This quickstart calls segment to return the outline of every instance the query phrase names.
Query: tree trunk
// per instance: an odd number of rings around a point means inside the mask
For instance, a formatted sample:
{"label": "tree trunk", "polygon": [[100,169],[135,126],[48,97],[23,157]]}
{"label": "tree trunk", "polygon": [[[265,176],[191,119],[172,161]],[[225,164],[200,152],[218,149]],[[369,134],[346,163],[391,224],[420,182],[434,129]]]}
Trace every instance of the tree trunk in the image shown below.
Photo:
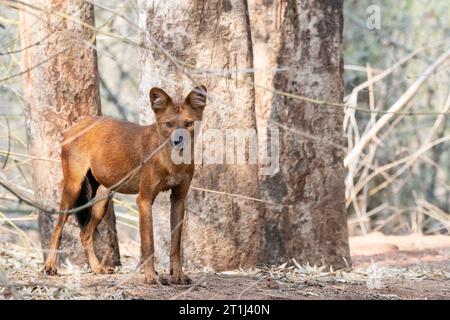
{"label": "tree trunk", "polygon": [[[343,109],[325,104],[315,104],[293,99],[277,94],[272,103],[272,109],[268,117],[269,124],[278,126],[280,131],[280,171],[273,176],[261,176],[261,190],[264,199],[283,206],[267,205],[264,216],[264,250],[263,261],[267,263],[282,263],[294,258],[300,262],[320,265],[325,264],[337,267],[345,266],[344,258],[350,264],[344,196],[343,137]],[[287,71],[277,73],[274,79],[274,85],[276,89],[311,98],[339,103],[343,102],[343,66],[342,45],[343,11],[341,0],[289,0],[276,2],[281,7],[280,28],[278,32],[279,38],[279,51],[276,58],[277,67],[288,67]],[[272,33],[270,39],[277,38]]]}
{"label": "tree trunk", "polygon": [[[152,122],[151,110],[148,106],[148,93],[150,88],[154,86],[162,87],[175,98],[182,99],[193,87],[195,83],[207,85],[208,91],[208,100],[203,119],[203,134],[207,128],[219,129],[224,138],[226,128],[256,129],[256,122],[254,112],[254,91],[253,87],[230,78],[230,74],[240,80],[253,82],[253,74],[238,72],[239,69],[253,68],[251,41],[247,4],[245,0],[211,1],[190,0],[174,1],[158,1],[148,0],[143,2],[148,6],[140,13],[140,24],[146,31],[143,35],[144,45],[155,49],[155,41],[176,59],[200,70],[220,70],[225,73],[219,75],[200,73],[193,74],[191,68],[187,68],[194,81],[190,80],[188,76],[160,51],[146,50],[142,51],[141,111],[142,123]],[[186,221],[183,230],[182,252],[185,266],[192,268],[211,268],[215,270],[221,270],[252,266],[258,262],[261,223],[259,202],[238,197],[191,189],[187,201]],[[204,164],[198,166],[191,186],[250,197],[259,198],[259,190],[256,164]],[[161,264],[166,265],[170,235],[167,196],[163,196],[156,200],[154,213],[156,257]],[[225,143],[219,139],[218,143]]]}
{"label": "tree trunk", "polygon": [[[30,155],[38,158],[32,160],[32,177],[35,201],[47,208],[59,208],[60,194],[62,187],[62,172],[60,162],[60,144],[63,132],[82,116],[101,114],[98,80],[94,33],[77,23],[47,13],[57,11],[62,12],[90,25],[95,25],[93,5],[86,1],[52,0],[33,0],[28,3],[44,10],[34,10],[26,5],[20,12],[20,27],[23,50],[22,62],[24,73],[24,92],[28,147]],[[100,260],[111,266],[120,264],[120,259],[116,234],[114,210],[111,202],[105,219],[100,225],[95,241],[97,254]],[[75,223],[74,217],[70,217],[63,234],[60,249],[64,251],[59,260],[69,258],[71,262],[85,263],[85,256],[79,238],[79,230]],[[54,222],[56,217],[39,211],[39,223],[41,244],[45,258]]]}

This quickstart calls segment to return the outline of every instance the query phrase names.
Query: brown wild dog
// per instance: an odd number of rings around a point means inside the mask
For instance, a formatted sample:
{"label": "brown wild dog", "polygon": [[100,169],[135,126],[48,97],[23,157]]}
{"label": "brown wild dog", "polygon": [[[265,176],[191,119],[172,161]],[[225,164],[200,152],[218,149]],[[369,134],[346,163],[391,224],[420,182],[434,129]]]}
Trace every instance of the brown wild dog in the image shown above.
{"label": "brown wild dog", "polygon": [[[149,95],[152,109],[156,117],[156,123],[146,126],[99,116],[91,116],[81,119],[64,134],[61,155],[64,183],[60,205],[60,211],[69,210],[87,202],[86,195],[88,187],[92,189],[92,195],[103,199],[88,209],[76,213],[81,229],[80,236],[92,273],[112,273],[112,269],[101,265],[94,251],[93,238],[96,228],[102,220],[106,212],[111,191],[127,194],[138,194],[136,202],[139,210],[139,222],[141,242],[141,256],[146,282],[153,284],[158,281],[154,265],[154,249],[152,215],[152,204],[157,195],[163,191],[171,190],[171,210],[170,215],[171,237],[170,262],[170,282],[177,284],[189,284],[190,280],[182,271],[180,251],[182,227],[185,213],[185,200],[194,172],[193,160],[189,163],[175,164],[171,159],[172,148],[183,148],[183,135],[176,135],[177,129],[184,129],[191,137],[190,141],[194,141],[194,121],[201,121],[206,101],[206,87],[198,86],[182,101],[173,101],[161,88],[151,88]],[[62,231],[69,214],[61,213],[51,237],[50,248],[45,264],[44,271],[49,275],[55,275],[57,271],[57,251],[59,247]],[[193,143],[190,143],[191,155],[193,155]],[[164,278],[160,277],[160,281],[165,283]]]}

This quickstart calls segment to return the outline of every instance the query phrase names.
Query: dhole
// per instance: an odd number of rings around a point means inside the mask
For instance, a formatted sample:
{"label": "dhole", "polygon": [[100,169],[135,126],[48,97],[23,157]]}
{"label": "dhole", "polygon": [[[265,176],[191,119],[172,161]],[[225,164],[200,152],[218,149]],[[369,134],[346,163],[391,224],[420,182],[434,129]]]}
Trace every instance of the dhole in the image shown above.
{"label": "dhole", "polygon": [[[93,238],[96,228],[105,215],[111,190],[126,194],[137,194],[137,205],[139,209],[139,220],[141,243],[141,256],[146,282],[153,284],[158,281],[153,260],[154,250],[152,216],[152,203],[160,192],[171,189],[171,210],[170,214],[171,236],[170,265],[170,282],[177,284],[190,284],[190,279],[183,274],[180,254],[181,234],[185,211],[185,200],[194,171],[194,162],[186,164],[174,164],[171,158],[171,151],[176,144],[179,149],[183,142],[182,136],[176,136],[176,129],[186,129],[194,142],[194,121],[201,121],[206,101],[206,88],[200,85],[190,92],[184,101],[173,101],[161,88],[151,88],[149,95],[152,109],[156,117],[156,123],[146,126],[104,117],[87,117],[79,121],[65,133],[62,145],[61,158],[64,182],[60,205],[60,211],[68,210],[87,202],[86,195],[90,187],[92,195],[105,198],[88,209],[76,213],[81,229],[80,236],[92,273],[111,273],[112,269],[102,266],[94,251]],[[51,237],[50,251],[46,260],[44,269],[47,274],[53,275],[57,274],[57,253],[63,228],[69,214],[64,212],[59,217]],[[159,277],[160,282],[166,283],[165,278]]]}

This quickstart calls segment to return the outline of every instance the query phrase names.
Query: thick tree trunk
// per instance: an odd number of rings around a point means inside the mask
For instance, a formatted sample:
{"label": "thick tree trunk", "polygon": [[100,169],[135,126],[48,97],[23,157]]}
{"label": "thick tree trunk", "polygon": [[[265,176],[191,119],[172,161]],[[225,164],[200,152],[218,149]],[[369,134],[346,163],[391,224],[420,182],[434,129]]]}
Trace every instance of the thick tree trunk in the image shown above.
{"label": "thick tree trunk", "polygon": [[[203,119],[203,130],[210,128],[219,129],[225,138],[225,128],[256,129],[256,122],[254,112],[254,91],[252,86],[230,79],[230,74],[240,80],[253,81],[252,73],[239,73],[239,69],[252,68],[251,40],[247,4],[245,0],[211,1],[190,0],[172,1],[159,1],[147,0],[140,16],[140,24],[147,32],[143,34],[144,43],[151,48],[156,48],[154,40],[176,59],[184,62],[200,70],[211,70],[225,72],[223,75],[211,74],[207,76],[203,73],[192,74],[191,69],[186,68],[195,81],[190,80],[188,76],[162,53],[144,49],[142,56],[143,71],[141,89],[142,123],[152,122],[151,110],[148,106],[148,92],[151,87],[160,86],[177,99],[183,98],[193,88],[194,82],[207,85],[209,97]],[[185,267],[194,268],[208,267],[217,270],[233,269],[240,266],[247,267],[257,264],[259,251],[261,222],[258,202],[237,197],[191,189],[187,201],[187,216],[184,227],[182,247]],[[259,191],[256,165],[243,164],[235,165],[218,164],[212,165],[197,166],[192,186],[251,197],[259,198]],[[155,214],[156,259],[165,266],[167,262],[170,234],[167,201],[164,196],[157,200]],[[223,145],[225,141],[215,141]]]}
{"label": "thick tree trunk", "polygon": [[[282,263],[294,258],[300,262],[314,264],[330,264],[336,267],[346,266],[343,257],[350,264],[344,196],[344,171],[343,162],[344,152],[341,147],[343,140],[343,109],[334,106],[309,103],[280,95],[276,95],[272,103],[272,109],[268,118],[269,124],[278,126],[280,130],[280,170],[275,176],[261,176],[261,191],[265,199],[283,206],[266,206],[264,217],[264,252],[263,261],[267,263]],[[343,13],[342,0],[288,0],[277,2],[276,6],[281,6],[280,29],[271,31],[279,35],[279,51],[276,58],[277,67],[288,67],[287,71],[277,73],[273,84],[276,89],[315,99],[341,103],[343,99],[343,67],[342,44]],[[269,37],[277,43],[276,35],[272,33]]]}
{"label": "thick tree trunk", "polygon": [[[26,106],[26,121],[29,154],[38,158],[32,160],[32,176],[35,199],[38,203],[48,208],[59,208],[60,194],[62,187],[62,172],[60,162],[60,144],[63,132],[67,129],[79,118],[86,115],[96,115],[101,113],[99,94],[96,51],[89,44],[95,46],[95,37],[93,32],[75,22],[69,21],[45,12],[48,11],[59,11],[91,25],[95,25],[93,5],[86,1],[52,0],[33,0],[28,3],[44,10],[34,10],[26,5],[20,13],[20,27],[23,50],[22,63],[24,72],[24,95]],[[114,210],[111,203],[105,220],[100,224],[98,236],[95,241],[97,256],[108,265],[119,265],[120,261],[115,224]],[[60,261],[68,257],[71,262],[85,262],[85,256],[79,240],[79,230],[75,223],[74,217],[70,217],[62,237]],[[56,217],[39,211],[39,225],[42,249],[45,257],[54,223]]]}

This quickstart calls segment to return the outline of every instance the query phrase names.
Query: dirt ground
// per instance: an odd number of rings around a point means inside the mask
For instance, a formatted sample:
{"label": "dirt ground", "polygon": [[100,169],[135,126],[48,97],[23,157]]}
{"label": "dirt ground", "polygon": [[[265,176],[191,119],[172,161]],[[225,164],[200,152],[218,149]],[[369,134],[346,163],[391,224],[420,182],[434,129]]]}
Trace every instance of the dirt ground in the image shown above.
{"label": "dirt ground", "polygon": [[[352,237],[350,240],[353,269],[333,271],[294,263],[270,268],[228,272],[223,273],[201,272],[189,273],[194,283],[190,286],[150,286],[143,283],[143,274],[134,270],[136,263],[125,255],[123,266],[113,275],[93,275],[85,269],[80,270],[73,266],[60,270],[60,275],[56,277],[46,277],[39,272],[42,265],[38,255],[29,262],[30,255],[20,254],[10,246],[0,253],[7,277],[8,285],[4,285],[0,292],[0,297],[9,298],[42,299],[450,299],[450,236],[384,236],[380,234],[373,234],[363,237]],[[23,269],[25,262],[29,266]]]}

